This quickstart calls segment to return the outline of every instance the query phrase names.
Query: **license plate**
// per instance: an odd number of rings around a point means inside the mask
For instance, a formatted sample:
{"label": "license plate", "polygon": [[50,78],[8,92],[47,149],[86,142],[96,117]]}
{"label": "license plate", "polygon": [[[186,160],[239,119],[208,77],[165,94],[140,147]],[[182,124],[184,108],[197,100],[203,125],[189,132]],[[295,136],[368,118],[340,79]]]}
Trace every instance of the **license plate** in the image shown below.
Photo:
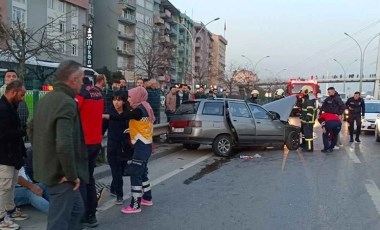
{"label": "license plate", "polygon": [[184,128],[172,128],[172,131],[175,132],[184,132]]}
{"label": "license plate", "polygon": [[375,124],[371,124],[371,126],[370,127],[374,129],[375,128]]}

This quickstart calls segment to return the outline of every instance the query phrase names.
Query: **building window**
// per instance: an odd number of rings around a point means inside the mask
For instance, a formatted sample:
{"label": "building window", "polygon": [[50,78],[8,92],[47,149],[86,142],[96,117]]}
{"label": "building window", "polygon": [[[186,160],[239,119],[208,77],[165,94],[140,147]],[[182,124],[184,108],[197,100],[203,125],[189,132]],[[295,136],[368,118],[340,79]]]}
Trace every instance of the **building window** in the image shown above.
{"label": "building window", "polygon": [[26,0],[15,0],[13,1],[19,2],[25,4]]}
{"label": "building window", "polygon": [[59,9],[60,12],[65,12],[65,3],[61,1],[58,1]]}
{"label": "building window", "polygon": [[78,34],[78,29],[77,25],[73,24],[72,25],[72,36],[76,38],[77,38]]}
{"label": "building window", "polygon": [[48,17],[48,25],[49,29],[53,29],[54,25],[54,18],[52,17]]}
{"label": "building window", "polygon": [[25,16],[26,12],[25,9],[19,8],[14,6],[13,8],[13,12],[12,17],[13,22],[18,22],[23,23],[27,22],[25,20]]}
{"label": "building window", "polygon": [[143,14],[137,12],[136,14],[136,18],[138,22],[144,23],[144,18],[145,18]]}
{"label": "building window", "polygon": [[62,42],[58,44],[58,52],[65,53],[65,44]]}
{"label": "building window", "polygon": [[77,44],[72,44],[72,56],[78,56]]}
{"label": "building window", "polygon": [[75,5],[71,5],[71,13],[72,17],[77,17],[78,15],[78,9]]}
{"label": "building window", "polygon": [[144,7],[144,0],[138,0],[136,1],[137,5]]}
{"label": "building window", "polygon": [[56,0],[47,0],[48,2],[48,6],[50,9],[54,9],[54,1]]}
{"label": "building window", "polygon": [[145,16],[145,24],[149,25],[153,25],[153,19],[151,17],[147,16]]}
{"label": "building window", "polygon": [[60,21],[59,24],[59,32],[64,33],[65,31],[65,21]]}

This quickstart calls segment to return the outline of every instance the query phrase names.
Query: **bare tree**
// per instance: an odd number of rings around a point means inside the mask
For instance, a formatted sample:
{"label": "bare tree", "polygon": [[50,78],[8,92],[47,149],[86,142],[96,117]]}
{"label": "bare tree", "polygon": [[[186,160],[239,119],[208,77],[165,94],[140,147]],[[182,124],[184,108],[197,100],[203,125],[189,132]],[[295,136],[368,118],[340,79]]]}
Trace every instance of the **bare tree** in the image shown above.
{"label": "bare tree", "polygon": [[197,56],[195,57],[194,70],[194,74],[193,76],[195,84],[204,85],[204,84],[208,84],[211,73],[210,69],[211,67],[209,60],[206,58],[204,57],[208,57],[209,53],[208,51],[204,50],[203,50],[200,57],[197,58]]}
{"label": "bare tree", "polygon": [[29,59],[39,57],[43,55],[47,57],[47,59],[54,60],[61,58],[64,54],[64,46],[70,47],[72,41],[82,39],[84,34],[78,29],[69,29],[65,28],[65,19],[71,17],[71,12],[57,16],[57,17],[45,24],[44,24],[37,28],[30,28],[26,27],[25,23],[18,18],[16,21],[8,20],[9,24],[0,14],[0,54],[3,58],[3,60],[12,60],[19,63],[19,76],[22,80],[25,74],[26,64]]}
{"label": "bare tree", "polygon": [[246,96],[250,95],[250,93],[254,88],[256,81],[257,83],[257,78],[255,73],[249,70],[245,69],[237,69],[233,71],[233,77],[235,81],[236,81],[239,88],[239,91],[242,97],[246,97]]}
{"label": "bare tree", "polygon": [[170,58],[173,57],[173,47],[167,39],[168,37],[165,35],[160,35],[160,33],[156,27],[153,27],[149,30],[144,32],[143,36],[136,36],[137,42],[136,56],[137,60],[136,65],[136,70],[138,74],[145,75],[149,79],[156,78],[156,76],[163,74],[170,68],[173,67],[172,63],[170,62]]}
{"label": "bare tree", "polygon": [[238,69],[235,65],[231,63],[226,71],[220,75],[219,76],[219,81],[221,86],[222,86],[231,94],[234,92],[232,91],[237,91],[236,89],[238,85],[238,83],[233,76],[233,72],[237,69]]}

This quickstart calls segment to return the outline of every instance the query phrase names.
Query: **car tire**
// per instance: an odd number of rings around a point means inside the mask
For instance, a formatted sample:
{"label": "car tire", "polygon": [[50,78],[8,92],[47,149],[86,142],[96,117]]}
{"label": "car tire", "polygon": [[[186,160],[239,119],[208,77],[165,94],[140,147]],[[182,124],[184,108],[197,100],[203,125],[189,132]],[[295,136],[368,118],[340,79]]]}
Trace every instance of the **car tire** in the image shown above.
{"label": "car tire", "polygon": [[221,135],[217,137],[216,138],[212,145],[212,149],[215,154],[219,156],[226,157],[230,156],[232,152],[233,146],[232,140],[231,136],[227,135]]}
{"label": "car tire", "polygon": [[288,135],[285,143],[287,148],[290,150],[297,150],[299,147],[300,143],[299,138],[300,140],[299,134],[295,131],[291,131]]}
{"label": "car tire", "polygon": [[378,131],[378,127],[375,127],[375,134],[376,142],[380,142],[380,133]]}
{"label": "car tire", "polygon": [[200,146],[200,144],[183,144],[183,147],[188,150],[197,150]]}

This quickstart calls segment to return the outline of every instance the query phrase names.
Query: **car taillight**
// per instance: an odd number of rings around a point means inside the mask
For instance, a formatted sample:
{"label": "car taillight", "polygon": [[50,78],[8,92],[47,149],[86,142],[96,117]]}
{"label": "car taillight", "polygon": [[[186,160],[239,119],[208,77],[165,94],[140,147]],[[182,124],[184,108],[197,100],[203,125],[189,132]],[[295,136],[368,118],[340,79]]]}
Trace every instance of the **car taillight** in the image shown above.
{"label": "car taillight", "polygon": [[202,127],[202,121],[190,121],[189,124],[190,127]]}
{"label": "car taillight", "polygon": [[169,122],[170,127],[177,128],[185,128],[189,126],[189,121],[185,120],[181,120],[183,121],[173,121]]}

